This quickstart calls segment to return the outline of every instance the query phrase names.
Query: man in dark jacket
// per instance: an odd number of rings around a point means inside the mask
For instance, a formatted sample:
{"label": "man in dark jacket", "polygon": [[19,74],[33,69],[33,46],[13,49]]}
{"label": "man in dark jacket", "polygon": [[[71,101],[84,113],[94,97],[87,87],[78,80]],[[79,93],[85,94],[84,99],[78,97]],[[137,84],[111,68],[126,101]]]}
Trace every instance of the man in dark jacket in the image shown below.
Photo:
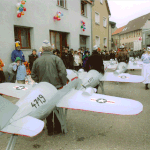
{"label": "man in dark jacket", "polygon": [[114,59],[115,61],[115,54],[113,50],[111,50],[110,55],[110,59]]}
{"label": "man in dark jacket", "polygon": [[69,59],[70,56],[68,52],[68,49],[66,47],[65,52],[62,53],[62,59],[64,63],[66,68],[69,69],[70,65],[69,67],[70,63],[70,57]]}
{"label": "man in dark jacket", "polygon": [[17,41],[16,40],[15,45],[16,49],[12,52],[11,57],[11,58],[14,63],[17,57],[20,57],[23,62],[25,62],[25,57],[23,53],[20,49],[20,45],[18,44],[21,42]]}
{"label": "man in dark jacket", "polygon": [[[87,71],[91,70],[92,69],[96,70],[100,73],[104,74],[104,68],[102,56],[98,53],[98,47],[96,44],[93,48],[93,53],[92,54],[88,59],[85,65],[85,68],[83,68]],[[98,89],[99,85],[98,84],[95,88],[97,89],[98,92]]]}
{"label": "man in dark jacket", "polygon": [[[31,75],[31,77],[34,81],[39,83],[40,82],[48,82],[55,86],[58,90],[59,89],[65,85],[66,85],[67,81],[67,74],[65,66],[62,60],[57,56],[53,55],[52,50],[50,43],[46,40],[44,42],[43,40],[42,50],[43,48],[43,53],[41,57],[35,60],[35,61],[33,64]],[[60,123],[55,114],[54,115],[54,127],[52,122],[53,118],[53,112],[46,118],[47,122],[48,135],[52,135],[53,133],[53,127],[54,129],[54,133],[60,133],[61,131],[61,127]]]}
{"label": "man in dark jacket", "polygon": [[102,56],[97,52],[97,48],[98,47],[94,46],[92,55],[89,57],[87,61],[85,66],[85,70],[88,71],[92,69],[94,69],[103,74],[104,74],[104,68]]}
{"label": "man in dark jacket", "polygon": [[129,56],[128,52],[126,52],[124,48],[120,47],[121,51],[119,53],[117,57],[118,63],[123,62],[128,63],[129,61]]}
{"label": "man in dark jacket", "polygon": [[29,67],[31,71],[32,69],[33,63],[38,57],[38,55],[36,55],[36,50],[34,49],[33,48],[32,53],[33,54],[29,55]]}

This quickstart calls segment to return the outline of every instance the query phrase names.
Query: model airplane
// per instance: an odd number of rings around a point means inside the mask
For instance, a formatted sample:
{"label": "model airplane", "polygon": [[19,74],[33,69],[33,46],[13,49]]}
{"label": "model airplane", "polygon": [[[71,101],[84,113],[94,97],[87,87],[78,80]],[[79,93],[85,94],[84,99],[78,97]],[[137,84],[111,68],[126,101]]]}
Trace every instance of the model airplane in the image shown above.
{"label": "model airplane", "polygon": [[[143,62],[138,58],[135,58],[135,59],[132,57],[130,57],[129,60],[129,62],[126,67],[128,69],[142,69]],[[103,61],[104,66],[105,70],[109,69],[114,70],[116,70],[119,64],[116,60],[111,59],[110,61]]]}
{"label": "model airplane", "polygon": [[[124,115],[134,115],[138,114],[143,110],[143,106],[140,102],[133,100],[129,99],[110,96],[99,94],[94,93],[93,87],[98,84],[99,81],[102,76],[95,70],[92,70],[87,73],[86,82],[81,81],[76,74],[70,78],[70,82],[60,90],[58,90],[51,84],[46,82],[42,82],[38,84],[34,85],[25,85],[10,83],[4,83],[0,84],[0,93],[3,94],[20,98],[20,99],[16,104],[12,104],[11,102],[0,96],[0,132],[12,134],[12,138],[11,138],[7,149],[13,149],[15,141],[14,139],[16,135],[31,137],[35,136],[43,130],[44,124],[41,120],[45,118],[53,111],[54,111],[60,121],[61,125],[62,132],[67,133],[66,124],[66,113],[67,112],[63,113],[63,108],[70,109],[90,111],[104,113]],[[15,95],[15,93],[22,93],[23,95],[22,97],[21,94]],[[9,85],[9,88],[6,87]]]}

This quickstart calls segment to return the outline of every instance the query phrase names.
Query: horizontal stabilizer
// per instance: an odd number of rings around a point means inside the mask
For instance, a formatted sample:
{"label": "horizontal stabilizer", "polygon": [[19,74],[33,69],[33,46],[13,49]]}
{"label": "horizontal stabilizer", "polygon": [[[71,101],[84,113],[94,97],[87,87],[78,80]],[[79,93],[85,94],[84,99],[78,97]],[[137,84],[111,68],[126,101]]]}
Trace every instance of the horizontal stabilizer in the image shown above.
{"label": "horizontal stabilizer", "polygon": [[107,81],[120,82],[128,82],[126,83],[130,82],[135,83],[139,83],[144,81],[144,77],[142,76],[137,75],[133,75],[126,73],[122,73],[118,75],[114,75],[114,73],[112,72],[106,72],[102,78],[99,80],[103,81]]}
{"label": "horizontal stabilizer", "polygon": [[72,109],[76,110],[91,111],[95,112],[112,114],[125,115],[135,115],[140,113],[143,109],[143,105],[139,102],[134,100],[123,98],[116,97],[112,96],[108,96],[100,94],[93,93],[91,96],[83,95],[83,91],[73,90],[72,91],[62,98],[58,104],[56,106],[58,107]]}
{"label": "horizontal stabilizer", "polygon": [[6,99],[1,96],[0,97],[0,130],[3,129],[8,122],[16,112],[17,111],[19,107],[15,105]]}
{"label": "horizontal stabilizer", "polygon": [[32,85],[21,84],[11,83],[1,83],[0,86],[0,94],[1,94],[17,98],[19,98],[19,99],[25,95],[26,95],[27,92],[30,91],[31,87],[32,89]]}
{"label": "horizontal stabilizer", "polygon": [[36,136],[38,134],[43,130],[44,126],[44,122],[35,118],[28,116],[25,117],[20,119],[12,123],[1,130],[0,132],[8,133],[18,135],[30,137]]}

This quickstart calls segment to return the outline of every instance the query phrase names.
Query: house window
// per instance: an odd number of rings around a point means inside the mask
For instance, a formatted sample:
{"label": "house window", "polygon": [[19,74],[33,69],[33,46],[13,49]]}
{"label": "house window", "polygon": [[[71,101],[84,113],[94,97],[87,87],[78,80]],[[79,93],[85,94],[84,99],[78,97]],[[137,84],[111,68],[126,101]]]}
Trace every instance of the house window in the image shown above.
{"label": "house window", "polygon": [[104,47],[107,47],[107,38],[105,36],[104,41]]}
{"label": "house window", "polygon": [[84,48],[85,50],[86,48],[86,41],[87,37],[85,36],[80,35],[80,47]]}
{"label": "house window", "polygon": [[64,47],[68,46],[67,45],[67,33],[64,32],[50,31],[50,41],[51,45],[54,45],[54,48],[60,50],[60,55],[62,55],[63,46]]}
{"label": "house window", "polygon": [[107,25],[107,21],[106,17],[103,17],[103,26],[106,27]]}
{"label": "house window", "polygon": [[30,38],[30,28],[18,27],[14,27],[14,29],[15,41],[20,41],[20,48],[23,49],[31,49]]}
{"label": "house window", "polygon": [[103,4],[103,0],[100,0],[100,3]]}
{"label": "house window", "polygon": [[81,0],[81,15],[87,16],[87,2],[83,0]]}
{"label": "house window", "polygon": [[62,7],[67,8],[67,5],[65,4],[67,4],[66,1],[67,0],[57,0],[57,5]]}
{"label": "house window", "polygon": [[100,17],[99,13],[95,12],[95,22],[96,24],[100,24]]}
{"label": "house window", "polygon": [[100,37],[98,36],[95,37],[95,42],[98,47],[100,47]]}

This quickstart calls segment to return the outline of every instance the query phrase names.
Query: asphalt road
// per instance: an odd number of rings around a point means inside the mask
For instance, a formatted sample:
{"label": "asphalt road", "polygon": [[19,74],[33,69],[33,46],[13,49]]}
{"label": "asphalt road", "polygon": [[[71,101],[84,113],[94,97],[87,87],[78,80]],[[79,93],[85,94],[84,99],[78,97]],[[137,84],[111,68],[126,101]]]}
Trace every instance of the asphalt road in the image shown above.
{"label": "asphalt road", "polygon": [[[68,134],[61,134],[50,136],[47,135],[47,130],[45,130],[37,136],[33,138],[23,137],[19,136],[16,143],[15,150],[35,150],[33,149],[42,150],[150,150],[150,118],[149,120],[150,114],[150,90],[145,90],[143,83],[119,83],[119,84],[112,82],[105,82],[104,85],[105,94],[107,95],[120,97],[132,99],[139,101],[143,104],[143,111],[138,115],[130,116],[126,116],[107,114],[91,112],[83,111],[72,110],[68,110],[67,120],[67,124]],[[5,134],[0,137],[0,150],[5,150],[9,140],[10,136],[9,134]],[[134,74],[141,75],[141,70],[136,70],[134,71],[129,71],[129,73]],[[16,99],[7,97],[11,101],[15,103]],[[99,88],[98,92],[101,93],[101,91]]]}

